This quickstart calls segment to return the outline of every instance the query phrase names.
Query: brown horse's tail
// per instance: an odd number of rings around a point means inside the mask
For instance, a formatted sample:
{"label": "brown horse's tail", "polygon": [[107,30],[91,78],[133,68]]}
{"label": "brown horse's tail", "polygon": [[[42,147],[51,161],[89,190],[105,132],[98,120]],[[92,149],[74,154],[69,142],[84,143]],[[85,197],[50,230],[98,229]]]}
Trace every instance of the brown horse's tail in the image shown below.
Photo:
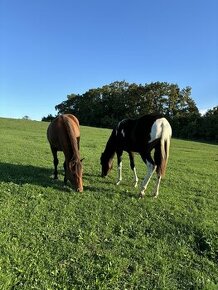
{"label": "brown horse's tail", "polygon": [[164,177],[166,170],[168,160],[169,156],[170,141],[172,133],[172,130],[170,125],[168,121],[164,118],[162,125],[162,134],[160,140],[160,152],[161,156],[160,161],[160,165],[158,169],[158,174],[159,174],[163,177]]}

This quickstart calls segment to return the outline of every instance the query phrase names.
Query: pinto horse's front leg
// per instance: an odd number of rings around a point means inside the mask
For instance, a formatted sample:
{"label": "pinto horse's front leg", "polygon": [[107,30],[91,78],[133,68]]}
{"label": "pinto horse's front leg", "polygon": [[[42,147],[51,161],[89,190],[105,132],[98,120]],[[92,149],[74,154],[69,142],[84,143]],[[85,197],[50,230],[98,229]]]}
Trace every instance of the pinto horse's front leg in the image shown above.
{"label": "pinto horse's front leg", "polygon": [[136,188],[138,185],[138,178],[135,166],[134,157],[134,153],[130,151],[129,153],[128,151],[130,162],[130,166],[133,171],[134,175],[134,187]]}
{"label": "pinto horse's front leg", "polygon": [[134,187],[136,188],[138,185],[138,179],[139,181],[137,174],[135,166],[133,169],[134,175]]}
{"label": "pinto horse's front leg", "polygon": [[117,152],[117,160],[118,172],[118,176],[117,180],[116,185],[119,185],[122,180],[122,152]]}

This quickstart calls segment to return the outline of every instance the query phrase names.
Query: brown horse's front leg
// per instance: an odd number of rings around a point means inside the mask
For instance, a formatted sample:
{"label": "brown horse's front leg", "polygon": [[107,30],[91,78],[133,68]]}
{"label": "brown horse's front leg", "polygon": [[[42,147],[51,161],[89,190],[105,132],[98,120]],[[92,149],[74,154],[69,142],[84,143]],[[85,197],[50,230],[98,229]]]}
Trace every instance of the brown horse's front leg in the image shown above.
{"label": "brown horse's front leg", "polygon": [[57,151],[54,149],[52,149],[53,157],[54,171],[54,179],[58,179],[58,174],[57,167],[59,162],[57,156]]}
{"label": "brown horse's front leg", "polygon": [[67,185],[67,181],[66,172],[66,160],[63,165],[64,169],[64,185]]}

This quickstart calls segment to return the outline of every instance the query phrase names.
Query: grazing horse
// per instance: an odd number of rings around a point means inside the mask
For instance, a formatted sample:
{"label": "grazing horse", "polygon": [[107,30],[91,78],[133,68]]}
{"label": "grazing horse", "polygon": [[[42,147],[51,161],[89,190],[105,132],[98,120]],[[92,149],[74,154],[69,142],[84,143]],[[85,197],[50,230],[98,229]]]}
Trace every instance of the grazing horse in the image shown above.
{"label": "grazing horse", "polygon": [[50,145],[54,160],[53,159],[54,165],[54,179],[58,179],[57,170],[58,160],[57,155],[57,151],[63,151],[65,158],[64,167],[65,173],[64,180],[65,186],[68,179],[78,192],[83,192],[82,171],[82,164],[80,158],[79,149],[80,135],[79,122],[77,118],[73,115],[69,114],[65,114],[59,116],[51,122],[47,130],[47,137]]}
{"label": "grazing horse", "polygon": [[[101,156],[102,177],[106,176],[112,168],[113,158],[116,152],[118,167],[118,178],[117,185],[122,181],[122,155],[124,150],[129,154],[130,166],[134,173],[135,181],[135,187],[137,186],[138,180],[134,160],[134,152],[139,153],[142,159],[147,166],[147,174],[143,180],[140,192],[140,197],[144,197],[147,186],[155,170],[157,174],[157,182],[154,191],[154,197],[157,197],[159,193],[159,189],[161,178],[165,175],[166,167],[169,155],[170,139],[171,139],[172,131],[170,124],[162,115],[147,115],[135,120],[129,119],[125,119],[118,123],[118,124],[113,130],[109,138],[104,151]],[[151,152],[154,148],[154,155],[152,159]]]}

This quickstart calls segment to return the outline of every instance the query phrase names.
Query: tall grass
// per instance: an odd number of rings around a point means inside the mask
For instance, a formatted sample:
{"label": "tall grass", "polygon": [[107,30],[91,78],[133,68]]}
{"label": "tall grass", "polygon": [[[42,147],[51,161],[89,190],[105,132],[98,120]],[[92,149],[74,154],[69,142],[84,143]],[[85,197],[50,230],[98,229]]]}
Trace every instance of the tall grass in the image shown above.
{"label": "tall grass", "polygon": [[[47,123],[22,120],[0,119],[0,269],[0,289],[137,289],[218,289],[218,223],[217,214],[218,204],[217,191],[218,147],[214,145],[173,139],[166,176],[162,182],[158,199],[154,200],[149,193],[156,180],[152,180],[144,199],[138,200],[138,189],[133,188],[133,175],[130,169],[127,155],[124,155],[123,166],[123,182],[116,187],[116,161],[110,176],[105,179],[101,179],[99,159],[111,130],[81,127],[81,156],[85,158],[83,162],[84,170],[84,193],[74,192],[70,186],[63,188],[63,155],[59,153],[59,181],[52,180],[53,166],[52,157],[46,137]],[[140,179],[144,177],[146,169],[141,159],[136,155],[136,164]]]}

